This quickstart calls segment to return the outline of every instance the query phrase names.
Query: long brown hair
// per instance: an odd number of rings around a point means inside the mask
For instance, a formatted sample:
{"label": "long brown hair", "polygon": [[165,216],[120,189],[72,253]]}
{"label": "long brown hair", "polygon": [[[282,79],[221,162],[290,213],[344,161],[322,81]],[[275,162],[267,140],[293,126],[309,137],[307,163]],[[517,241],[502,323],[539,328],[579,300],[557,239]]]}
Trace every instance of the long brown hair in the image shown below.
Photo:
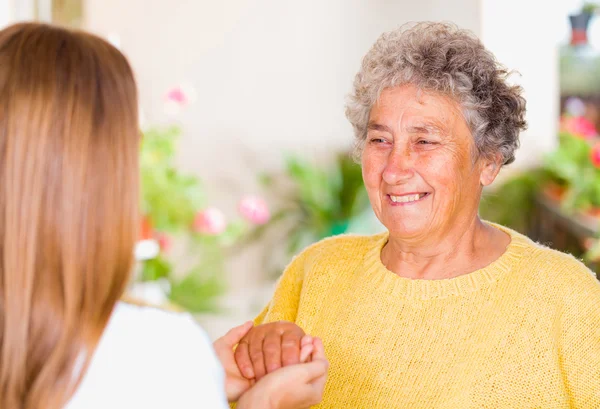
{"label": "long brown hair", "polygon": [[77,386],[117,301],[124,291],[132,264],[132,251],[137,232],[138,188],[138,152],[139,136],[136,86],[131,68],[123,55],[106,41],[92,35],[41,24],[26,23],[9,26],[0,33],[0,409],[33,409],[60,408],[65,404]]}

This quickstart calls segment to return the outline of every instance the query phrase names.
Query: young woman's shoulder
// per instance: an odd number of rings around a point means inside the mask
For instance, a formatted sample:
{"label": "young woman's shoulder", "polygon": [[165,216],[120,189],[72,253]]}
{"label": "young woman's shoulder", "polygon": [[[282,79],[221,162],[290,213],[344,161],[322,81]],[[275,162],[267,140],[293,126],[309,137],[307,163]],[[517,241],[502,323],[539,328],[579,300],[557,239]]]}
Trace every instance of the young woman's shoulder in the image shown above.
{"label": "young woman's shoulder", "polygon": [[110,407],[115,409],[136,407],[153,408],[175,407],[180,408],[194,408],[203,407],[226,408],[224,388],[224,374],[207,335],[188,314],[165,311],[155,308],[124,303],[118,303],[80,386],[67,407],[69,409]]}

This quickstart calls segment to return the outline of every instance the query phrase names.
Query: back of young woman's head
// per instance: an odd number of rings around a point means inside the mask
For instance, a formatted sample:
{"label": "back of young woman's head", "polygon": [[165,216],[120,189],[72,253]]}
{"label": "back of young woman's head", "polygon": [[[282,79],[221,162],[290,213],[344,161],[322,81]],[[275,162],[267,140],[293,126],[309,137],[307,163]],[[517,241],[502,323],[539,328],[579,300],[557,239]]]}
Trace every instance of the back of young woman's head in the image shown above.
{"label": "back of young woman's head", "polygon": [[139,137],[136,87],[131,68],[122,54],[107,42],[92,35],[41,24],[25,23],[9,26],[0,33],[0,408],[25,409],[58,408],[65,404],[79,382],[116,302],[125,289],[132,263],[132,250],[137,233],[138,185],[137,165]]}

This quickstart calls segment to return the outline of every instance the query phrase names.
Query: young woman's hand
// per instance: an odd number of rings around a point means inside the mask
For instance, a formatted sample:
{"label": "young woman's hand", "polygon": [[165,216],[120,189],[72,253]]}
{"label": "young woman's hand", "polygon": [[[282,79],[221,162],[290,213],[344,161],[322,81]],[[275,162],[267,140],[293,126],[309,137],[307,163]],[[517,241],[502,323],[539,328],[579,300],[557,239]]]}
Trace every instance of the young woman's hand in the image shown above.
{"label": "young woman's hand", "polygon": [[253,326],[253,322],[248,322],[232,329],[223,336],[215,341],[213,344],[216,354],[220,361],[225,371],[225,388],[228,401],[233,402],[237,401],[243,393],[247,391],[254,383],[254,379],[248,379],[242,375],[234,358],[234,348]]}

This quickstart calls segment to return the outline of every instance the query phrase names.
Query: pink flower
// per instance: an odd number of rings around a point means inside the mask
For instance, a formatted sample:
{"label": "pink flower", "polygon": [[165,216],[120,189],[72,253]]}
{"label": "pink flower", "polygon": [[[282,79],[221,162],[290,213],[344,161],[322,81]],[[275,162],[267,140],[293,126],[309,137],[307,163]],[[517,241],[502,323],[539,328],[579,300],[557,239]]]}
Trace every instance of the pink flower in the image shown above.
{"label": "pink flower", "polygon": [[167,92],[166,97],[167,100],[170,101],[175,102],[179,104],[184,105],[188,102],[188,98],[187,96],[184,92],[181,87],[175,87]]}
{"label": "pink flower", "polygon": [[166,93],[165,97],[164,110],[167,115],[173,117],[178,116],[181,112],[183,108],[190,104],[194,102],[196,98],[196,94],[194,88],[188,85],[180,85],[172,88]]}
{"label": "pink flower", "polygon": [[224,232],[227,226],[227,222],[225,216],[222,211],[216,208],[209,207],[197,214],[194,221],[194,228],[197,232],[210,235],[218,235]]}
{"label": "pink flower", "polygon": [[161,250],[162,251],[166,253],[171,249],[172,245],[172,241],[171,237],[164,233],[157,233],[156,238],[157,241]]}
{"label": "pink flower", "polygon": [[593,164],[596,168],[600,168],[600,142],[598,143],[597,143],[593,146],[590,154],[590,158]]}
{"label": "pink flower", "polygon": [[570,133],[585,139],[589,139],[599,136],[594,124],[583,116],[577,117],[566,117],[561,120],[561,128]]}
{"label": "pink flower", "polygon": [[265,201],[261,198],[253,196],[247,196],[241,200],[239,204],[238,209],[243,218],[254,224],[260,225],[264,224],[268,222],[270,218],[270,212],[268,207]]}

